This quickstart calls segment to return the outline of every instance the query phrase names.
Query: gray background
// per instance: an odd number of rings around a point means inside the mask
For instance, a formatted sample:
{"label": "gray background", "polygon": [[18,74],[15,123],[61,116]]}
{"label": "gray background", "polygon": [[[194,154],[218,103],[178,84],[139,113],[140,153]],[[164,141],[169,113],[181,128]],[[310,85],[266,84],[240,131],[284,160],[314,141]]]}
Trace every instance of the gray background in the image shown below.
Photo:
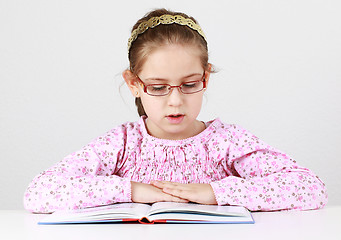
{"label": "gray background", "polygon": [[25,189],[34,176],[103,133],[121,123],[138,119],[132,97],[126,86],[119,87],[123,81],[121,74],[128,66],[126,45],[132,25],[148,11],[157,7],[164,7],[187,13],[197,18],[207,36],[209,43],[210,60],[220,72],[212,76],[199,119],[206,121],[218,117],[225,122],[239,124],[273,146],[286,152],[297,160],[300,164],[313,170],[327,185],[330,205],[341,204],[340,169],[341,129],[340,125],[341,53],[341,1],[305,1],[301,0],[285,1],[223,1],[173,0],[137,1],[33,0],[0,0],[0,152],[1,168],[0,209],[22,209],[22,197]]}

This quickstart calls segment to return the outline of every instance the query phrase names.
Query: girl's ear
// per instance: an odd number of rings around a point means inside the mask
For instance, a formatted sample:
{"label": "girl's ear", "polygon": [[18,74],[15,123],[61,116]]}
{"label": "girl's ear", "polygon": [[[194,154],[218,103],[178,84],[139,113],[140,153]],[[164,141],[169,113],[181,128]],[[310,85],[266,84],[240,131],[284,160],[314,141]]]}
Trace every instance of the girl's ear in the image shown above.
{"label": "girl's ear", "polygon": [[206,87],[206,89],[209,81],[209,80],[211,72],[212,66],[211,64],[208,64],[208,69],[209,70],[205,71],[205,75]]}
{"label": "girl's ear", "polygon": [[123,77],[126,83],[134,97],[138,97],[139,96],[139,92],[138,83],[136,80],[136,76],[129,70],[125,70],[122,74]]}

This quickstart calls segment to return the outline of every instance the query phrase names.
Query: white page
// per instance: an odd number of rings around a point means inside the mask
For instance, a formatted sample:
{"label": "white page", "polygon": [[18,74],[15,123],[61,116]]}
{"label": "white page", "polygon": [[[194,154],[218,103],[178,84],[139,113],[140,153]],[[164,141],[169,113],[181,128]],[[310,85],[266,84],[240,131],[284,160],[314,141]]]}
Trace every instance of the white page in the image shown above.
{"label": "white page", "polygon": [[131,203],[120,203],[98,207],[89,208],[73,210],[58,211],[52,214],[40,221],[41,223],[48,222],[73,222],[71,221],[77,222],[82,221],[88,222],[94,220],[118,219],[127,218],[135,218],[139,219],[146,215],[151,207],[147,204]]}
{"label": "white page", "polygon": [[159,202],[154,204],[153,204],[150,210],[149,215],[158,214],[156,213],[165,212],[185,212],[189,213],[194,212],[211,214],[217,215],[232,216],[245,216],[249,215],[249,214],[248,210],[243,207],[237,206],[225,206],[209,205],[205,205],[190,203],[186,203],[164,202]]}
{"label": "white page", "polygon": [[248,216],[224,216],[195,214],[185,213],[161,213],[159,214],[153,215],[148,217],[148,220],[152,221],[157,220],[167,220],[167,222],[176,222],[180,220],[181,221],[191,221],[196,222],[196,221],[200,222],[201,221],[205,222],[228,223],[235,223],[244,222],[253,223],[254,221],[250,213]]}

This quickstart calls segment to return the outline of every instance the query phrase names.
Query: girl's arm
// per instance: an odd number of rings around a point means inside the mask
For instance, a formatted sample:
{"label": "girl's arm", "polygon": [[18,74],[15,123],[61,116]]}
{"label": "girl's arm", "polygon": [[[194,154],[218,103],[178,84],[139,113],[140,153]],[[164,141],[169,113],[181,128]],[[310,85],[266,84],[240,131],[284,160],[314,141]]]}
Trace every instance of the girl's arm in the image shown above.
{"label": "girl's arm", "polygon": [[125,137],[120,131],[115,131],[98,138],[84,147],[80,150],[66,157],[54,166],[35,177],[26,190],[24,197],[24,204],[25,208],[33,212],[40,213],[45,213],[52,212],[63,209],[74,209],[102,205],[118,202],[131,202],[131,181],[114,175],[118,159],[123,158],[124,141]]}
{"label": "girl's arm", "polygon": [[230,176],[219,181],[211,183],[218,205],[240,205],[254,211],[260,210],[265,211],[291,209],[297,209],[304,210],[322,208],[327,202],[327,195],[324,183],[309,169],[301,167],[292,159],[285,154],[269,146],[250,133],[240,127],[236,127],[233,133],[233,143],[230,149],[227,168],[232,172],[234,176]]}
{"label": "girl's arm", "polygon": [[327,195],[324,183],[311,171],[296,164],[296,162],[285,154],[269,146],[250,133],[239,127],[235,126],[231,133],[231,144],[227,158],[227,163],[225,167],[230,176],[210,184],[184,184],[161,181],[155,181],[151,184],[161,189],[166,193],[184,199],[194,202],[205,204],[232,205],[237,205],[244,206],[253,211],[266,211],[296,209],[304,210],[322,208],[327,202]]}

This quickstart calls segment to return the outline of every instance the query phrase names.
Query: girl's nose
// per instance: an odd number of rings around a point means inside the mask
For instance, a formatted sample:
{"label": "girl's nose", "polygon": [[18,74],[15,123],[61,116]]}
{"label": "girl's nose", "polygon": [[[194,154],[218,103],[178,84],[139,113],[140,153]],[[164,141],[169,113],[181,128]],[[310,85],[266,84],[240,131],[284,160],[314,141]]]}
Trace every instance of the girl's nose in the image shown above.
{"label": "girl's nose", "polygon": [[172,88],[172,89],[168,96],[168,104],[171,106],[177,106],[182,105],[183,101],[183,94],[181,93],[179,88]]}

